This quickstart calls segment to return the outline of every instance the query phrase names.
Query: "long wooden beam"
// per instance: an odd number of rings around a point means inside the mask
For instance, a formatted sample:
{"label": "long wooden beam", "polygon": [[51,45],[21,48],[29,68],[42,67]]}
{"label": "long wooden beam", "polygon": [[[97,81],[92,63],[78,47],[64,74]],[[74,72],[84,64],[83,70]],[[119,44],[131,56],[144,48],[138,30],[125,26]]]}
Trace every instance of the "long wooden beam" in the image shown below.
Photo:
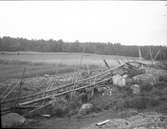
{"label": "long wooden beam", "polygon": [[[36,96],[44,94],[44,93],[47,94],[51,92],[53,92],[60,89],[66,88],[74,85],[72,84],[74,83],[67,83],[69,84],[62,85],[57,87],[53,89],[48,90],[36,93],[36,94],[25,96],[19,98],[19,100],[22,100],[35,97]],[[9,103],[14,101],[15,99],[16,101],[15,97],[14,99],[6,100],[7,101],[2,101],[1,104]],[[84,80],[86,81],[90,79],[85,79],[81,81],[85,81]],[[93,78],[92,76],[91,78]],[[79,82],[78,81],[78,83],[79,83]]]}
{"label": "long wooden beam", "polygon": [[[19,98],[19,100],[23,100],[29,98],[30,98],[43,94],[45,92],[46,94],[52,92],[57,91],[55,90],[61,89],[72,86],[73,85],[75,84],[73,83],[70,83],[66,84],[62,86],[57,87],[53,89],[48,90],[46,91],[39,92],[35,94],[22,97]],[[79,80],[78,83],[80,83],[85,82],[94,78],[96,78],[100,76],[104,75],[109,72],[113,71],[115,69],[120,67],[121,66],[123,65],[119,65],[119,66],[109,69],[105,71],[104,72],[93,76],[82,80]],[[0,103],[2,104],[9,103],[14,101],[16,99],[9,99],[11,100],[7,100],[3,102]]]}
{"label": "long wooden beam", "polygon": [[[54,95],[54,97],[57,97],[65,94],[68,93],[79,90],[85,88],[89,87],[94,86],[96,85],[96,87],[100,87],[100,85],[97,85],[98,84],[102,83],[112,78],[112,77],[109,78],[104,80],[96,83],[96,84],[88,85],[83,87],[78,88],[71,90],[61,93]],[[47,106],[48,106],[54,102],[53,100],[53,102],[52,101],[48,102],[48,103],[37,108],[24,115],[25,116],[27,116],[31,114],[36,111],[46,107]],[[30,104],[35,102],[34,100],[34,102],[30,102],[19,104],[21,105],[25,105]],[[44,98],[41,98],[41,100],[37,100],[36,102],[39,101],[46,99],[52,96],[48,96]]]}
{"label": "long wooden beam", "polygon": [[30,101],[18,104],[21,106],[30,104],[41,101],[46,99],[50,99],[52,97],[57,97],[65,94],[68,93],[82,89],[89,87],[94,86],[96,85],[104,82],[107,81],[113,77],[110,77],[108,78],[98,82],[95,83],[97,84],[85,85],[85,86],[70,90],[60,93],[59,93],[55,95],[49,95],[42,98],[40,98]]}

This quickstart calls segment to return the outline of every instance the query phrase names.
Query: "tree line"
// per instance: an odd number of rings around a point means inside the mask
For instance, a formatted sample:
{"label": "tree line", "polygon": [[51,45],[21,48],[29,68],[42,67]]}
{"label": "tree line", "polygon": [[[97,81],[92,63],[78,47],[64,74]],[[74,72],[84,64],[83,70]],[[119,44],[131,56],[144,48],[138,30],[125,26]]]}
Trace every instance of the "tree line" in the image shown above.
{"label": "tree line", "polygon": [[125,56],[138,57],[139,55],[139,47],[143,58],[148,59],[156,57],[157,60],[162,60],[167,59],[167,47],[165,46],[141,46],[129,45],[131,46],[122,45],[119,43],[115,43],[107,42],[109,43],[97,42],[82,42],[82,43],[77,40],[74,42],[64,42],[62,39],[58,40],[52,40],[54,39],[46,40],[41,39],[39,40],[33,40],[35,39],[30,40],[23,38],[1,37],[3,38],[0,38],[0,51],[30,51],[49,52],[77,52],[92,53],[110,55],[116,55]]}

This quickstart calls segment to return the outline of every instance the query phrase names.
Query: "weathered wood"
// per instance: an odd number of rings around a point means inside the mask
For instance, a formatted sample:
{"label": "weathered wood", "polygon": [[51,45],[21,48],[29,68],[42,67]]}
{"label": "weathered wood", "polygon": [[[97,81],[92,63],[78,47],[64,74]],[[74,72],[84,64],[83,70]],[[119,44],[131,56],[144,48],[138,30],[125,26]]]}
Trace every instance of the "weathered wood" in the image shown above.
{"label": "weathered wood", "polygon": [[[49,95],[45,97],[36,99],[34,100],[29,101],[22,103],[18,104],[21,106],[30,104],[34,103],[48,99],[50,99],[52,97],[57,97],[65,94],[68,93],[82,89],[89,87],[91,87],[95,85],[93,84],[89,85],[88,85],[74,89],[70,90],[60,93],[59,93],[55,95]],[[106,79],[98,82],[96,82],[96,86],[97,85],[106,81],[107,81],[113,77],[110,77]]]}
{"label": "weathered wood", "polygon": [[109,122],[110,122],[110,120],[106,120],[98,123],[96,123],[96,126],[101,126]]}
{"label": "weathered wood", "polygon": [[[132,72],[136,70],[134,66],[130,64],[130,62],[126,63],[125,63],[122,65],[116,66],[118,67],[111,68],[105,71],[91,77],[84,79],[80,80],[77,82],[69,83],[55,88],[51,89],[48,88],[48,90],[37,93],[36,94],[22,97],[21,98],[20,100],[24,100],[24,101],[20,102],[19,105],[19,106],[23,106],[31,104],[40,102],[44,100],[51,100],[52,97],[58,97],[66,94],[72,92],[86,88],[90,87],[94,87],[92,89],[95,87],[99,87],[104,85],[104,81],[105,82],[106,82],[112,78],[112,72],[117,69],[122,68],[126,70],[127,69],[132,68]],[[48,103],[38,108],[37,109],[38,110],[45,107]],[[89,84],[89,80],[91,82],[93,81],[94,83]],[[36,98],[32,100],[32,99],[31,97],[36,97]],[[31,98],[31,100],[26,100],[25,102],[25,99],[29,99]],[[135,63],[140,63],[138,62],[132,62]],[[42,95],[45,93],[45,96]],[[33,112],[37,110],[35,109],[34,110]],[[43,96],[38,96],[41,95]],[[48,84],[50,85],[52,84]],[[102,83],[103,85],[101,85]],[[49,87],[51,86],[47,86]],[[124,67],[125,66],[127,67]]]}
{"label": "weathered wood", "polygon": [[11,90],[1,99],[1,103],[5,102],[4,101],[9,95],[10,94],[14,91],[15,88],[16,90],[17,85],[16,85],[14,86],[13,86]]}
{"label": "weathered wood", "polygon": [[[58,91],[56,90],[61,89],[69,87],[74,85],[74,83],[69,83],[55,88],[53,89],[51,89],[46,91],[39,92],[35,94],[26,96],[19,98],[19,100],[22,100],[34,97],[40,95],[41,95],[45,92],[47,94],[48,93],[49,94],[51,92]],[[113,70],[119,67],[121,66],[119,66],[117,67],[115,67],[107,70],[102,73],[98,74],[88,78],[84,79],[78,81],[78,83],[82,83],[92,79],[96,77],[96,78],[107,74],[108,73],[109,73]],[[17,99],[11,99],[9,100],[8,100],[1,102],[1,104],[13,102],[13,101]]]}
{"label": "weathered wood", "polygon": [[12,87],[17,84],[10,84],[12,85],[7,85],[7,87],[3,93],[2,92],[0,99],[1,97],[1,100],[6,96],[11,88]]}
{"label": "weathered wood", "polygon": [[[89,85],[82,87],[71,90],[57,94],[53,96],[49,96],[36,100],[24,103],[19,104],[21,105],[25,105],[40,101],[44,100],[45,99],[53,97],[57,97],[65,94],[68,93],[82,89],[89,87],[94,86],[94,84],[90,84],[92,85]],[[27,114],[23,115],[25,116],[29,115],[38,110],[42,110],[41,109],[46,107],[47,106],[48,106],[54,102],[55,101],[49,101],[48,103],[39,107],[38,108],[31,111]],[[96,83],[97,87],[99,87],[101,86],[97,84],[100,84],[112,78],[111,76],[110,78],[108,78],[102,81]]]}
{"label": "weathered wood", "polygon": [[19,87],[19,92],[17,98],[15,102],[15,105],[16,107],[19,102],[19,98],[21,97],[22,91],[22,86],[24,82],[24,80],[23,82],[24,76],[26,69],[24,67],[23,72],[20,80]]}
{"label": "weathered wood", "polygon": [[161,51],[160,48],[154,57],[154,60],[156,60]]}
{"label": "weathered wood", "polygon": [[106,60],[105,59],[103,60],[107,68],[109,69],[110,67]]}
{"label": "weathered wood", "polygon": [[50,101],[48,103],[39,107],[38,107],[35,109],[23,115],[24,117],[27,116],[31,115],[33,113],[38,110],[42,110],[41,109],[46,107],[53,103],[54,102]]}

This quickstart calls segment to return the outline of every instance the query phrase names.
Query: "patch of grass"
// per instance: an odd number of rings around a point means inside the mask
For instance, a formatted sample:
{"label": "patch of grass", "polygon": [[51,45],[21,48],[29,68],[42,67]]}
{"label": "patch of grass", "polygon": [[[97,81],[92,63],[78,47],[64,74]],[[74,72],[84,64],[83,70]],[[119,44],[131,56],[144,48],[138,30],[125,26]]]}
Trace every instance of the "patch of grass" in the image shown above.
{"label": "patch of grass", "polygon": [[[32,77],[41,76],[45,74],[53,75],[56,74],[61,74],[66,73],[73,72],[77,69],[75,68],[80,66],[78,66],[68,65],[60,63],[56,64],[39,63],[35,63],[22,61],[16,61],[0,60],[0,70],[1,72],[0,77],[0,81],[4,81],[13,78],[21,78],[23,71],[24,68],[26,68],[25,74],[24,76],[25,78]],[[94,65],[90,65],[89,68],[91,69],[95,69],[99,66]],[[81,70],[85,69],[85,70],[87,69],[85,65],[80,67]]]}
{"label": "patch of grass", "polygon": [[[91,101],[99,111],[103,110],[104,109],[111,109],[115,111],[120,111],[130,109],[142,110],[151,109],[156,109],[159,111],[164,112],[166,108],[167,98],[167,87],[164,86],[164,83],[159,83],[153,86],[148,86],[148,87],[145,85],[141,86],[141,93],[137,95],[133,95],[130,90],[129,87],[123,88],[119,88],[115,87],[113,91],[115,92],[111,95],[113,96],[101,96],[96,98]],[[159,88],[158,85],[163,87],[163,89]]]}

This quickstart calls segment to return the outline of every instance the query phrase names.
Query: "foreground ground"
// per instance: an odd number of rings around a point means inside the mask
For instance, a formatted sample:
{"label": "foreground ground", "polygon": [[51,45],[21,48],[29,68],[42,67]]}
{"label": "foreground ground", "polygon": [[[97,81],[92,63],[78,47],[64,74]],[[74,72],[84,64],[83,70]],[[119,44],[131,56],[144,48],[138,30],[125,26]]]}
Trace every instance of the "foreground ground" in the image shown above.
{"label": "foreground ground", "polygon": [[[33,121],[23,126],[26,128],[42,128],[53,129],[51,128],[58,129],[78,129],[87,126],[92,123],[107,120],[105,119],[122,118],[127,117],[133,115],[133,110],[136,110],[139,112],[144,112],[145,110],[166,113],[167,97],[166,93],[167,89],[167,80],[162,80],[161,82],[153,86],[148,84],[147,87],[143,86],[142,92],[138,95],[130,94],[129,89],[124,88],[122,89],[116,88],[116,93],[111,96],[100,96],[102,97],[92,99],[89,103],[93,103],[96,107],[96,111],[84,116],[80,118],[77,117],[77,113],[70,116],[66,115],[62,117],[57,117],[54,114],[51,118],[47,118],[39,116],[29,118],[34,120]],[[26,59],[28,55],[29,61],[31,57],[36,57],[35,61],[39,57],[43,55],[36,55],[30,54],[25,56],[23,55],[13,55],[13,53],[11,58],[10,55],[4,55],[1,61],[0,65],[0,69],[2,73],[0,78],[2,83],[5,81],[3,88],[5,89],[6,84],[13,82],[17,82],[17,80],[13,80],[8,82],[6,81],[15,78],[20,78],[22,74],[24,68],[26,67],[28,74],[24,74],[28,77],[25,79],[23,88],[26,95],[29,91],[29,94],[34,94],[32,93],[37,92],[48,85],[47,81],[49,81],[56,77],[54,76],[42,76],[46,74],[60,74],[74,72],[76,68],[71,65],[67,64],[63,64],[39,63],[25,62],[18,59]],[[76,58],[79,63],[81,56],[75,55],[71,56],[71,58]],[[65,54],[64,58],[69,57],[69,56]],[[103,61],[100,57],[98,61]],[[16,60],[10,60],[15,58],[16,56]],[[75,64],[75,60],[71,62]],[[78,105],[77,104],[78,108],[82,105]],[[4,60],[8,58],[9,56],[9,60]],[[43,77],[34,77],[36,76],[41,76]],[[55,57],[54,55],[50,60]],[[118,64],[117,60],[114,61]],[[129,112],[130,109],[134,109],[131,111]],[[48,57],[51,57],[50,53]],[[43,84],[39,84],[40,81]],[[62,53],[60,57],[62,58]],[[78,56],[78,58],[74,57]],[[165,128],[167,128],[166,126],[165,124]],[[92,66],[95,67],[96,65]],[[78,101],[73,101],[76,102]]]}
{"label": "foreground ground", "polygon": [[[36,118],[36,120],[30,124],[23,127],[24,128],[37,128],[54,129],[82,129],[80,128],[87,129],[95,129],[92,127],[95,127],[95,124],[106,120],[119,119],[126,119],[134,116],[137,115],[136,111],[132,109],[128,109],[130,110],[120,111],[105,110],[101,112],[97,113],[93,113],[89,115],[83,117],[79,119],[74,115],[73,117],[69,118],[68,117],[64,118],[58,118],[54,117],[47,119],[49,118],[40,117],[42,118]],[[158,128],[156,129],[166,129],[167,127],[167,120],[165,120],[165,121],[158,125],[159,127],[163,127],[161,128],[156,127]],[[155,122],[155,124],[154,124],[149,125],[154,127],[157,126]],[[148,111],[144,111],[141,112],[144,113],[148,113]],[[152,111],[150,110],[149,110],[150,113]],[[153,112],[155,113],[154,110]],[[165,113],[164,115],[166,115]],[[94,126],[93,124],[94,122]]]}
{"label": "foreground ground", "polygon": [[74,115],[74,116],[70,118],[66,117],[67,118],[55,118],[57,117],[49,118],[50,119],[42,117],[40,118],[36,118],[36,120],[33,124],[33,122],[30,124],[24,127],[27,128],[38,128],[55,129],[79,129],[88,125],[94,122],[97,122],[105,120],[111,118],[109,119],[114,118],[119,118],[120,116],[119,114],[111,111],[104,111],[100,113],[96,113],[85,116],[83,118],[79,119]]}

